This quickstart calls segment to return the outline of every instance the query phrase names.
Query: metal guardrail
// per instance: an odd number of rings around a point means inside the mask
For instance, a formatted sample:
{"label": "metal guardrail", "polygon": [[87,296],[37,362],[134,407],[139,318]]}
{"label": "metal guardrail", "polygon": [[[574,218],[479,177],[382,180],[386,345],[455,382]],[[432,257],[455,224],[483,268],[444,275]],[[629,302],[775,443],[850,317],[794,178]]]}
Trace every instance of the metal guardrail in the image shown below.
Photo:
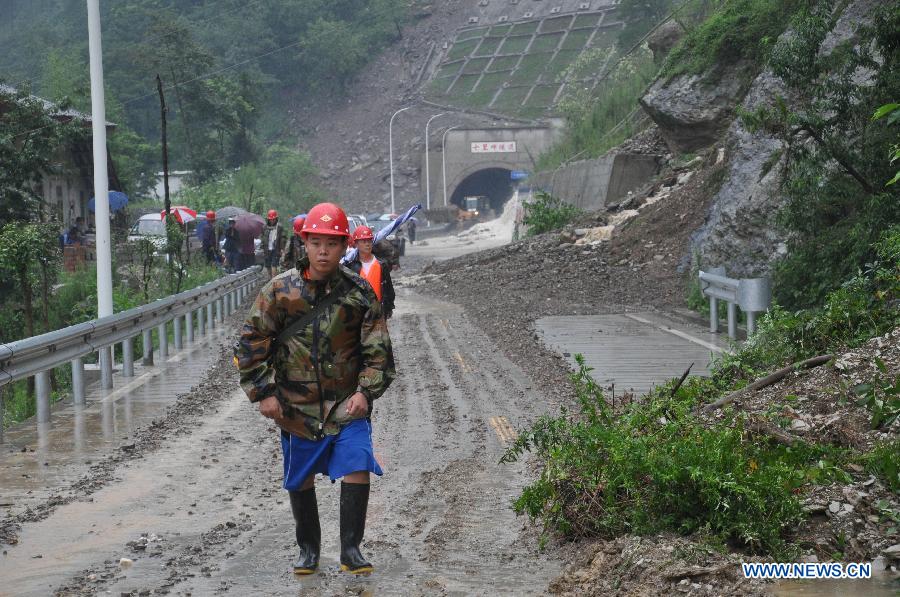
{"label": "metal guardrail", "polygon": [[724,300],[728,302],[727,316],[729,338],[736,339],[737,333],[737,310],[738,306],[746,315],[748,336],[754,333],[756,326],[756,314],[768,311],[772,298],[772,290],[770,278],[756,278],[734,279],[727,277],[724,267],[716,267],[706,271],[700,271],[699,275],[702,293],[710,299],[710,331],[715,334],[719,332],[718,300]]}
{"label": "metal guardrail", "polygon": [[[260,279],[260,267],[256,266],[236,274],[232,274],[191,290],[109,316],[7,344],[0,344],[0,440],[2,442],[3,386],[18,380],[35,377],[37,423],[47,423],[50,419],[50,370],[69,363],[72,369],[74,404],[85,404],[85,370],[83,358],[92,353],[109,349],[116,344],[122,344],[122,376],[134,376],[134,339],[141,335],[143,343],[142,364],[153,365],[153,330],[157,332],[160,359],[167,357],[169,352],[168,325],[172,321],[175,351],[182,349],[185,341],[193,342],[196,330],[202,336],[216,327],[243,302]],[[112,389],[112,357],[108,369],[101,368],[101,386],[105,389]]]}

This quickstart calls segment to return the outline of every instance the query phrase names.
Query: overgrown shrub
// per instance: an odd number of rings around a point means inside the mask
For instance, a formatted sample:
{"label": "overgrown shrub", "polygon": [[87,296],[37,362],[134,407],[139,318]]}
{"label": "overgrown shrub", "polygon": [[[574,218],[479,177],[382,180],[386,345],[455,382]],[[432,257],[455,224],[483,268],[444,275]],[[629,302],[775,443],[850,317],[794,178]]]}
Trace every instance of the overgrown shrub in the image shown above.
{"label": "overgrown shrub", "polygon": [[703,23],[689,31],[682,41],[672,50],[663,68],[663,76],[670,78],[682,74],[698,74],[715,75],[721,68],[742,61],[761,69],[769,43],[785,31],[793,14],[811,0],[721,0],[717,9]]}
{"label": "overgrown shrub", "polygon": [[561,228],[570,222],[582,212],[582,210],[544,192],[537,192],[535,201],[524,203],[524,212],[523,223],[528,226],[528,235],[532,236]]}
{"label": "overgrown shrub", "polygon": [[516,460],[525,450],[535,452],[543,462],[542,476],[524,490],[514,503],[515,511],[542,521],[546,530],[570,537],[594,536],[609,537],[627,533],[650,534],[665,531],[684,533],[703,532],[724,541],[740,544],[756,552],[783,556],[791,549],[786,541],[788,531],[802,519],[802,509],[795,490],[811,482],[828,482],[843,474],[828,463],[828,450],[799,443],[790,449],[752,440],[744,429],[742,417],[728,412],[721,421],[704,425],[692,413],[694,407],[719,393],[714,381],[692,377],[671,397],[671,383],[614,415],[580,356],[579,370],[573,377],[581,410],[573,416],[564,411],[560,417],[545,416],[520,436],[504,457],[504,461]]}

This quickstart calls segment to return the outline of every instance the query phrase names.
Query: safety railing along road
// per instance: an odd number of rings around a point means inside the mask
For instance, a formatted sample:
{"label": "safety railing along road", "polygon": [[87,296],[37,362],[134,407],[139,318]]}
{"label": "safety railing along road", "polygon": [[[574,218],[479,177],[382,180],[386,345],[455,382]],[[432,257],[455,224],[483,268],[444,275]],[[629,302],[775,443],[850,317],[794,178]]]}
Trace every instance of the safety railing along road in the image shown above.
{"label": "safety railing along road", "polygon": [[755,278],[735,279],[727,277],[723,266],[699,272],[701,292],[710,299],[710,331],[717,334],[719,329],[718,300],[727,301],[727,312],[728,334],[730,338],[737,339],[737,312],[738,306],[746,315],[748,336],[754,333],[756,326],[756,315],[768,311],[772,298],[772,287],[770,278]]}
{"label": "safety railing along road", "polygon": [[[122,344],[122,377],[134,377],[134,341],[141,336],[143,349],[142,364],[150,366],[154,361],[153,332],[157,333],[159,358],[166,359],[169,352],[168,328],[171,323],[174,335],[173,348],[183,350],[185,341],[193,342],[196,334],[205,335],[223,322],[248,296],[261,279],[259,265],[237,273],[229,275],[194,289],[116,314],[14,342],[0,345],[0,442],[3,436],[4,386],[21,379],[35,378],[36,418],[38,423],[49,423],[51,395],[50,372],[55,368],[69,364],[72,372],[72,399],[77,406],[85,404],[86,387],[84,357]],[[113,387],[111,356],[108,369],[101,368],[101,387],[107,390]]]}

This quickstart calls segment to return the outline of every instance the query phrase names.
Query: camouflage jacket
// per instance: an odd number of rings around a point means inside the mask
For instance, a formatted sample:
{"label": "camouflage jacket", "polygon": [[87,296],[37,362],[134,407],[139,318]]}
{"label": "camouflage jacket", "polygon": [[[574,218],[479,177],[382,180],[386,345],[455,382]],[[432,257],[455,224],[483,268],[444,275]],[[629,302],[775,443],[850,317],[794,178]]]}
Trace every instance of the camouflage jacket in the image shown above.
{"label": "camouflage jacket", "polygon": [[[253,403],[273,395],[278,397],[288,421],[276,420],[279,426],[301,437],[315,439],[335,434],[352,419],[346,412],[345,400],[359,390],[371,401],[382,395],[396,375],[390,339],[380,304],[368,283],[343,265],[326,281],[305,280],[302,274],[309,262],[305,257],[296,268],[275,277],[263,287],[250,311],[234,349],[242,387]],[[351,289],[302,330],[276,347],[276,339],[280,332],[311,309],[330,292],[347,285]]]}

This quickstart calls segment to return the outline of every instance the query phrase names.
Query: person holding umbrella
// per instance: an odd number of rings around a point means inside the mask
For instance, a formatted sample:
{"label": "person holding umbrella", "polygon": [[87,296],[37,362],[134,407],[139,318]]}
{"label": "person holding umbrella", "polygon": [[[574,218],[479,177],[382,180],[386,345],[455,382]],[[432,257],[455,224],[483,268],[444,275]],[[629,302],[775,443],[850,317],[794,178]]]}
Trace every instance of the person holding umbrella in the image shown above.
{"label": "person holding umbrella", "polygon": [[391,269],[374,256],[373,251],[374,234],[371,228],[367,226],[358,226],[352,236],[353,242],[357,249],[356,256],[346,264],[348,268],[358,274],[370,284],[381,304],[385,319],[389,319],[392,315],[395,303],[395,294],[390,273]]}
{"label": "person holding umbrella", "polygon": [[267,216],[267,223],[263,235],[264,266],[268,269],[270,279],[276,275],[282,254],[284,241],[283,236],[283,230],[279,223],[278,212],[274,209],[269,209]]}
{"label": "person holding umbrella", "polygon": [[216,212],[209,209],[206,213],[206,219],[202,237],[202,251],[209,265],[217,265],[221,263],[221,257],[219,249],[218,232],[216,225]]}
{"label": "person holding umbrella", "polygon": [[224,233],[225,241],[224,248],[226,259],[226,271],[233,274],[238,269],[240,262],[240,255],[239,251],[240,243],[240,235],[236,227],[236,217],[228,217],[228,225]]}

